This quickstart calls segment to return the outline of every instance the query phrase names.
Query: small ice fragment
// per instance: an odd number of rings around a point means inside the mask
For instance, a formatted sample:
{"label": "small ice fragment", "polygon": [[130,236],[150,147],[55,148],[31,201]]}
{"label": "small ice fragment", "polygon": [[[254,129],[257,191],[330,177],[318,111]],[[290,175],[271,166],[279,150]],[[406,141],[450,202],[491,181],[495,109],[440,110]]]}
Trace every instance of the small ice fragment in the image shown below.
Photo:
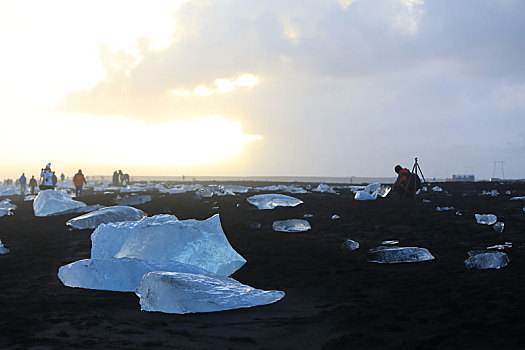
{"label": "small ice fragment", "polygon": [[497,222],[497,216],[493,214],[475,214],[476,221],[480,224],[491,225]]}
{"label": "small ice fragment", "polygon": [[346,250],[350,251],[357,250],[359,247],[359,243],[350,239],[346,239],[343,243],[341,247],[342,250]]}
{"label": "small ice fragment", "polygon": [[333,220],[341,219],[340,218],[340,216],[336,214],[335,214],[330,218]]}
{"label": "small ice fragment", "polygon": [[299,219],[288,219],[290,220],[276,221],[274,222],[272,226],[274,231],[285,232],[302,232],[307,231],[311,229],[311,227],[308,221]]}
{"label": "small ice fragment", "polygon": [[258,207],[258,209],[263,210],[273,209],[278,206],[287,206],[294,207],[298,205],[303,203],[303,201],[299,199],[290,196],[279,194],[262,194],[260,195],[256,195],[246,198],[249,203]]}
{"label": "small ice fragment", "polygon": [[441,192],[444,190],[438,186],[434,186],[432,189],[432,191],[437,192]]}
{"label": "small ice fragment", "polygon": [[426,199],[421,200],[425,203],[430,203],[431,201],[427,199]]}
{"label": "small ice fragment", "polygon": [[0,255],[7,254],[9,251],[9,249],[5,248],[1,240],[0,241]]}
{"label": "small ice fragment", "polygon": [[456,209],[453,207],[442,207],[438,206],[437,208],[436,206],[436,211],[450,211]]}
{"label": "small ice fragment", "polygon": [[251,307],[261,305],[271,304],[283,298],[285,293],[277,290],[265,291],[243,284],[231,278],[218,276],[173,272],[162,272],[156,271],[145,275],[136,291],[136,295],[140,298],[141,310],[180,314],[203,312],[211,312]]}
{"label": "small ice fragment", "polygon": [[495,223],[493,227],[496,232],[501,233],[503,232],[504,228],[504,223],[502,222],[498,222],[496,223]]}
{"label": "small ice fragment", "polygon": [[399,243],[399,241],[397,240],[386,240],[381,242],[381,245],[387,245],[387,246],[391,245],[395,245]]}
{"label": "small ice fragment", "polygon": [[462,213],[460,211],[456,211],[455,215],[460,216],[462,216]]}
{"label": "small ice fragment", "polygon": [[489,250],[504,250],[508,248],[512,248],[512,244],[498,244],[500,245],[495,245],[487,247],[486,249]]}
{"label": "small ice fragment", "polygon": [[427,192],[428,190],[429,189],[425,186],[424,186],[421,188],[422,192]]}
{"label": "small ice fragment", "polygon": [[512,192],[509,190],[507,190],[506,193],[508,195],[510,195]]}
{"label": "small ice fragment", "polygon": [[377,194],[383,198],[385,198],[391,191],[391,186],[382,186],[378,189]]}
{"label": "small ice fragment", "polygon": [[499,195],[499,192],[496,190],[492,190],[490,193],[491,196],[495,197]]}
{"label": "small ice fragment", "polygon": [[504,253],[499,251],[491,251],[493,252],[483,253],[477,254],[468,258],[465,262],[466,267],[469,269],[498,269],[507,266],[509,260],[508,256]]}
{"label": "small ice fragment", "polygon": [[517,197],[513,197],[509,199],[511,200],[525,200],[525,196],[521,196]]}
{"label": "small ice fragment", "polygon": [[307,214],[309,213],[305,214],[302,216],[305,218],[310,218],[314,216],[313,214]]}
{"label": "small ice fragment", "polygon": [[369,250],[369,255],[370,257],[369,262],[380,263],[400,263],[419,262],[433,260],[435,259],[433,255],[425,248],[415,247],[399,247],[396,246],[392,247],[382,247],[374,248]]}

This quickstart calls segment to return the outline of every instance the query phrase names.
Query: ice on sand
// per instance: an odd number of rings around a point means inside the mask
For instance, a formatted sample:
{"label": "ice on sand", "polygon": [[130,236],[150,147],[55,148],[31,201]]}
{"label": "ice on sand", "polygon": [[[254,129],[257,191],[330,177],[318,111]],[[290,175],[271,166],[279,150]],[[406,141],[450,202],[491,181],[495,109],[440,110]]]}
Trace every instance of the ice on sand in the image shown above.
{"label": "ice on sand", "polygon": [[148,216],[145,212],[135,208],[127,206],[114,206],[110,207],[106,207],[89,213],[72,219],[66,222],[66,225],[76,229],[96,228],[103,223],[131,221],[136,221]]}
{"label": "ice on sand", "polygon": [[41,217],[61,214],[62,213],[66,213],[72,210],[79,209],[88,206],[84,203],[79,201],[73,200],[71,196],[65,192],[52,190],[44,190],[39,192],[33,203],[33,207],[35,216]]}
{"label": "ice on sand", "polygon": [[362,190],[364,191],[357,191],[353,199],[362,201],[367,200],[376,200],[377,198],[377,193],[375,194],[370,194],[369,192]]}
{"label": "ice on sand", "polygon": [[349,239],[346,239],[343,243],[341,247],[342,250],[346,250],[350,251],[357,250],[359,247],[359,242]]}
{"label": "ice on sand", "polygon": [[105,259],[116,258],[132,258],[170,262],[179,262],[196,266],[215,274],[229,276],[245,264],[246,260],[231,247],[222,229],[219,216],[217,214],[206,220],[185,220],[179,221],[174,215],[158,215],[137,221],[105,224],[101,224],[93,233],[91,237],[92,243],[91,258]]}
{"label": "ice on sand", "polygon": [[507,266],[509,260],[508,256],[504,253],[499,251],[493,251],[489,252],[476,254],[472,256],[465,260],[465,264],[468,269],[498,269]]}
{"label": "ice on sand", "polygon": [[9,249],[5,248],[1,240],[0,241],[0,255],[7,254],[9,251]]}
{"label": "ice on sand", "polygon": [[259,195],[255,195],[247,198],[247,201],[251,204],[257,207],[258,209],[263,210],[273,209],[278,206],[289,206],[294,207],[298,205],[303,203],[303,201],[294,197],[289,196],[280,194],[263,194]]}
{"label": "ice on sand", "polygon": [[140,300],[141,309],[147,311],[153,311],[179,314],[221,311],[270,304],[282,299],[286,293],[279,291],[264,291],[240,283],[232,278],[208,275],[174,272],[150,272],[144,276],[136,292]]}
{"label": "ice on sand", "polygon": [[497,222],[497,216],[493,214],[475,214],[475,217],[478,224],[492,225],[493,224]]}
{"label": "ice on sand", "polygon": [[518,197],[513,197],[509,199],[511,200],[525,200],[525,196],[522,196]]}
{"label": "ice on sand", "polygon": [[501,233],[503,232],[504,228],[504,223],[502,222],[498,222],[496,223],[495,223],[493,227],[496,232]]}
{"label": "ice on sand", "polygon": [[130,205],[138,205],[146,203],[151,201],[152,197],[149,195],[143,195],[141,196],[127,196],[123,197],[117,196],[116,200],[115,198],[115,203],[121,205],[129,206]]}
{"label": "ice on sand", "polygon": [[312,189],[313,192],[328,193],[337,194],[337,192],[330,186],[326,184],[321,184],[323,183],[319,184],[317,188]]}
{"label": "ice on sand", "polygon": [[381,263],[398,263],[419,262],[433,260],[435,259],[433,255],[425,248],[413,247],[406,247],[386,246],[370,249],[369,252],[370,262]]}
{"label": "ice on sand", "polygon": [[302,232],[307,231],[311,229],[311,227],[308,221],[300,219],[288,219],[290,220],[275,221],[272,226],[274,231],[285,232]]}
{"label": "ice on sand", "polygon": [[65,286],[90,289],[129,292],[135,291],[144,275],[149,272],[156,271],[187,272],[185,273],[204,274],[209,272],[194,266],[178,262],[163,262],[151,260],[120,258],[113,258],[111,259],[84,259],[60,267],[58,274],[59,278]]}

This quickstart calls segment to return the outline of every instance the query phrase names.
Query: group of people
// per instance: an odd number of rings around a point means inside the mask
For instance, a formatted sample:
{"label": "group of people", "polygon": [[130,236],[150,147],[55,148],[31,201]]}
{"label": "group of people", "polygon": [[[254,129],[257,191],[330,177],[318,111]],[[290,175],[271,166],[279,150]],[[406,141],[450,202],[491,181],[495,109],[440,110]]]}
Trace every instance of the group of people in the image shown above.
{"label": "group of people", "polygon": [[120,186],[124,185],[129,184],[130,178],[129,174],[125,174],[121,171],[123,170],[118,170],[118,172],[115,170],[112,177],[112,184],[116,186]]}
{"label": "group of people", "polygon": [[[40,184],[39,186],[36,179],[33,175],[29,181],[30,193],[35,195],[36,187],[38,186],[40,190],[45,190],[49,189],[54,190],[58,182],[58,179],[54,171],[51,170],[51,163],[48,163],[45,168],[41,168],[40,180]],[[75,186],[75,192],[77,197],[82,194],[83,187],[87,182],[80,168],[73,178],[73,182]],[[27,183],[27,179],[24,172],[17,181],[20,185],[20,190],[21,196],[25,194]],[[62,173],[60,176],[62,183],[65,179],[65,175]]]}

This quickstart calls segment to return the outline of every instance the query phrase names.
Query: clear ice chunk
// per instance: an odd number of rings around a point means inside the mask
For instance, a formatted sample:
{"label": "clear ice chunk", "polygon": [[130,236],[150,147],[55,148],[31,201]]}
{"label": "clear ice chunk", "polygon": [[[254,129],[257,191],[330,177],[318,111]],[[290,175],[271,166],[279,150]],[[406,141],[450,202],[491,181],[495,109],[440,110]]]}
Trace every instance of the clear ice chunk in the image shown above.
{"label": "clear ice chunk", "polygon": [[497,222],[497,216],[493,214],[475,214],[475,217],[478,224],[491,225]]}
{"label": "clear ice chunk", "polygon": [[326,184],[320,183],[317,188],[312,189],[313,192],[328,193],[337,194],[337,193],[333,188],[333,187]]}
{"label": "clear ice chunk", "polygon": [[376,200],[377,198],[377,193],[371,194],[368,192],[364,190],[360,191],[357,191],[355,194],[354,199],[357,200],[363,201],[368,200]]}
{"label": "clear ice chunk", "polygon": [[152,199],[151,195],[141,195],[137,196],[126,196],[122,197],[118,196],[117,197],[115,201],[116,204],[126,206],[143,204],[151,201]]}
{"label": "clear ice chunk", "polygon": [[185,220],[179,221],[174,215],[158,215],[137,221],[103,224],[97,227],[91,236],[92,245],[91,258],[98,259],[123,258],[132,258],[170,262],[179,262],[199,267],[214,274],[229,276],[245,264],[246,260],[231,247],[222,229],[219,216],[218,213],[206,220]]}
{"label": "clear ice chunk", "polygon": [[386,240],[381,242],[382,245],[394,245],[399,244],[399,241],[397,240]]}
{"label": "clear ice chunk", "polygon": [[438,186],[434,186],[432,189],[432,191],[437,192],[441,192],[444,190]]}
{"label": "clear ice chunk", "polygon": [[271,304],[283,298],[285,293],[281,291],[264,291],[240,283],[232,278],[216,276],[175,272],[150,272],[144,276],[136,292],[140,300],[141,310],[178,314],[212,312],[242,308],[249,308],[255,306]]}
{"label": "clear ice chunk", "polygon": [[0,255],[7,254],[9,251],[9,249],[4,247],[4,246],[1,240],[0,241]]}
{"label": "clear ice chunk", "polygon": [[374,248],[369,250],[369,261],[376,263],[400,263],[419,262],[433,260],[435,259],[433,255],[425,248],[413,247],[406,247],[385,246]]}
{"label": "clear ice chunk", "polygon": [[341,247],[342,250],[346,250],[350,251],[357,250],[359,247],[359,242],[349,239],[348,239],[344,241]]}
{"label": "clear ice chunk", "polygon": [[330,218],[333,220],[341,219],[340,218],[340,216],[336,214],[335,214]]}
{"label": "clear ice chunk", "polygon": [[36,217],[40,217],[56,215],[69,212],[73,210],[88,206],[84,203],[79,201],[73,200],[71,196],[65,192],[52,190],[44,190],[39,192],[33,203],[33,209]]}
{"label": "clear ice chunk", "polygon": [[303,203],[303,201],[299,199],[289,196],[281,194],[263,194],[259,195],[255,195],[247,198],[247,201],[251,204],[257,207],[258,209],[263,210],[273,209],[278,206],[287,206],[294,207],[298,205]]}
{"label": "clear ice chunk", "polygon": [[504,253],[499,251],[491,251],[491,252],[476,254],[472,256],[465,260],[465,264],[468,269],[498,269],[504,267],[508,265],[509,260],[508,256]]}
{"label": "clear ice chunk", "polygon": [[275,221],[272,226],[274,231],[285,232],[302,232],[307,231],[311,229],[311,227],[308,221],[300,219],[288,219],[290,220]]}
{"label": "clear ice chunk", "polygon": [[504,228],[504,223],[502,222],[498,222],[496,223],[495,223],[493,227],[496,232],[501,233],[503,232]]}
{"label": "clear ice chunk", "polygon": [[440,212],[443,211],[450,211],[456,209],[453,207],[448,207],[444,206],[444,207],[437,206],[436,209],[436,211]]}
{"label": "clear ice chunk", "polygon": [[525,200],[525,196],[521,196],[517,197],[513,197],[509,199],[511,200]]}
{"label": "clear ice chunk", "polygon": [[111,207],[106,207],[72,219],[66,222],[66,225],[76,229],[82,229],[95,228],[104,223],[130,221],[136,221],[148,216],[145,212],[135,208],[127,206],[113,206]]}
{"label": "clear ice chunk", "polygon": [[111,259],[84,259],[60,267],[58,274],[59,278],[65,286],[71,287],[91,289],[130,292],[135,291],[140,283],[142,278],[146,273],[154,271],[162,271],[181,272],[199,274],[205,274],[209,272],[194,266],[178,262],[163,262],[152,260],[135,259],[125,258],[113,258]]}

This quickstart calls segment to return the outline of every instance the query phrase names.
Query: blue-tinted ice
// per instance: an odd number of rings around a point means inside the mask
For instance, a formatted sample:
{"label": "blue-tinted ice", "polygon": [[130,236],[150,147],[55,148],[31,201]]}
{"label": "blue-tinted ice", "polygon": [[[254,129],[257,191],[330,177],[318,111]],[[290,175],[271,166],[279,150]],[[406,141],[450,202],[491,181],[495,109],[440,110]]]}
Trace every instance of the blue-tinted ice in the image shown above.
{"label": "blue-tinted ice", "polygon": [[369,250],[369,261],[376,263],[398,263],[419,262],[432,260],[436,259],[426,248],[412,247],[383,246],[375,248]]}
{"label": "blue-tinted ice", "polygon": [[67,225],[75,229],[80,229],[95,228],[104,223],[130,221],[136,221],[148,216],[145,212],[135,208],[127,206],[113,206],[111,207],[106,207],[72,219],[66,222]]}
{"label": "blue-tinted ice", "polygon": [[272,226],[274,231],[285,232],[302,232],[307,231],[311,229],[311,227],[308,221],[300,219],[288,219],[290,220],[275,221]]}
{"label": "blue-tinted ice", "polygon": [[465,260],[465,264],[468,269],[498,269],[507,266],[509,260],[508,256],[504,253],[499,251],[492,251],[490,252],[476,254]]}

